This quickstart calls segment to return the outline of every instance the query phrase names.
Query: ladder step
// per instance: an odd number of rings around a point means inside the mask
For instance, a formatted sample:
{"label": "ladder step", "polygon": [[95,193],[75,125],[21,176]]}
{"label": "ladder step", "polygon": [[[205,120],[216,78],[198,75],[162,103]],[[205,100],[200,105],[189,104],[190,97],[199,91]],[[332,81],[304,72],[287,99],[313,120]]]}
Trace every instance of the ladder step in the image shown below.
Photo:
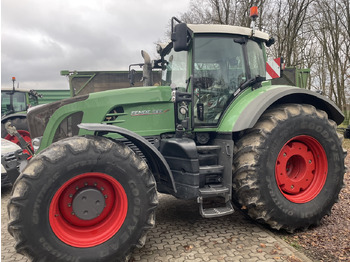
{"label": "ladder step", "polygon": [[207,165],[217,165],[218,163],[218,158],[217,154],[213,154],[209,153],[210,154],[198,154],[199,164],[200,166]]}
{"label": "ladder step", "polygon": [[215,159],[217,158],[217,154],[212,153],[210,154],[199,154],[198,157],[200,161],[204,161],[210,159]]}
{"label": "ladder step", "polygon": [[208,187],[201,188],[200,187],[199,192],[202,197],[211,197],[221,195],[228,193],[229,193],[229,188],[222,186],[210,186]]}
{"label": "ladder step", "polygon": [[200,152],[204,152],[217,150],[221,149],[221,146],[219,145],[206,145],[204,146],[197,146],[197,151]]}
{"label": "ladder step", "polygon": [[204,209],[202,203],[200,203],[200,214],[203,216],[201,217],[208,218],[219,217],[227,215],[234,213],[234,209],[230,200],[226,204],[226,206],[222,207],[210,208]]}
{"label": "ladder step", "polygon": [[223,172],[224,168],[224,166],[220,165],[213,165],[209,166],[200,166],[200,174],[219,174]]}

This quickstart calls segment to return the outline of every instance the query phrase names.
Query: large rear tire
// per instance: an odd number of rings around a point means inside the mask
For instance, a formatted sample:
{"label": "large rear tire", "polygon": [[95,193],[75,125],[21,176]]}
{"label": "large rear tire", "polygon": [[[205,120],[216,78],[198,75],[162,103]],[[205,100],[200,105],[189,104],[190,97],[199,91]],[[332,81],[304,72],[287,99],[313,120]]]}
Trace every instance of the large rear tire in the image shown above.
{"label": "large rear tire", "polygon": [[32,258],[36,261],[123,261],[135,246],[140,247],[144,244],[147,230],[155,225],[155,209],[158,204],[155,181],[145,162],[126,146],[101,137],[88,136],[68,138],[53,144],[32,159],[15,183],[11,198],[8,207],[10,221],[8,228],[10,233],[17,241],[15,248],[19,252]]}
{"label": "large rear tire", "polygon": [[328,118],[326,113],[309,105],[301,105],[290,104],[279,106],[264,113],[255,126],[244,134],[237,144],[237,151],[234,158],[233,189],[234,199],[250,217],[258,221],[269,225],[275,229],[285,229],[290,232],[300,228],[304,229],[319,223],[323,216],[330,213],[332,206],[336,202],[343,183],[343,177],[345,172],[344,161],[346,153],[342,147],[342,142],[336,131],[336,124]]}

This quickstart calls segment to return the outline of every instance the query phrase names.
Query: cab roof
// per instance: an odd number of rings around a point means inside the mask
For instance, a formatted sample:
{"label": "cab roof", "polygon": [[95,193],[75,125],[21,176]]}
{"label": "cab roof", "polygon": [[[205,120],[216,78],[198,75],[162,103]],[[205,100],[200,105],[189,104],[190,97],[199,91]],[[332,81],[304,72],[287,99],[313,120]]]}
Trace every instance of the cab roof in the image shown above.
{"label": "cab roof", "polygon": [[30,90],[28,89],[15,88],[13,91],[13,88],[7,87],[3,87],[2,86],[1,91],[6,91],[6,92],[10,91],[21,92],[29,93]]}
{"label": "cab roof", "polygon": [[[233,26],[229,25],[213,24],[187,24],[188,28],[194,33],[197,34],[206,33],[227,34],[242,35],[251,37],[252,35],[252,29],[245,27]],[[254,37],[266,41],[270,40],[269,39],[269,35],[266,33],[256,30],[255,29]]]}

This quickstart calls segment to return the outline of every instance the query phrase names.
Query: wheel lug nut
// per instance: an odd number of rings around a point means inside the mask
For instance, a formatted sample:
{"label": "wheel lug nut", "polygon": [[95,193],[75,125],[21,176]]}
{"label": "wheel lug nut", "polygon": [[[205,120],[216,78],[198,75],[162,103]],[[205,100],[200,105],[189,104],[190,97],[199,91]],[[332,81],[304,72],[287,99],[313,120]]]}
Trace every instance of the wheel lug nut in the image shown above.
{"label": "wheel lug nut", "polygon": [[294,187],[294,185],[291,185],[291,189],[295,188]]}
{"label": "wheel lug nut", "polygon": [[106,195],[103,196],[107,199],[109,197]]}
{"label": "wheel lug nut", "polygon": [[288,154],[284,153],[283,156],[286,156]]}
{"label": "wheel lug nut", "polygon": [[97,183],[94,183],[95,188],[97,185]]}
{"label": "wheel lug nut", "polygon": [[68,203],[68,207],[71,207],[71,203]]}
{"label": "wheel lug nut", "polygon": [[70,214],[74,216],[76,214],[74,212],[70,212],[72,213]]}
{"label": "wheel lug nut", "polygon": [[312,160],[309,160],[310,165],[312,162]]}
{"label": "wheel lug nut", "polygon": [[86,186],[88,186],[88,183],[86,182],[83,184]]}
{"label": "wheel lug nut", "polygon": [[72,198],[74,196],[71,194],[70,193],[69,198]]}
{"label": "wheel lug nut", "polygon": [[100,191],[104,191],[104,188],[103,187],[99,188],[102,190]]}

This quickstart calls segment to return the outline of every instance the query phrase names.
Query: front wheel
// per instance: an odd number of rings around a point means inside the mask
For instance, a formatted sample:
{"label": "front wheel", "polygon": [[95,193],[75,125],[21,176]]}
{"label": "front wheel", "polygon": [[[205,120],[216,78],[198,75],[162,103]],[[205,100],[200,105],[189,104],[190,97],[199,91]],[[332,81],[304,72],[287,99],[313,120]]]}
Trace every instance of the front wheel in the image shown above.
{"label": "front wheel", "polygon": [[141,247],[144,243],[147,230],[154,226],[157,198],[155,181],[146,163],[125,145],[113,142],[105,138],[89,136],[90,137],[76,137],[65,139],[53,144],[32,159],[15,183],[12,196],[8,207],[10,220],[9,225],[9,231],[15,238],[17,242],[16,248],[18,252],[43,261],[114,261],[124,260],[135,246]]}
{"label": "front wheel", "polygon": [[233,192],[234,198],[251,217],[276,229],[282,228],[291,231],[300,228],[306,228],[312,225],[318,224],[324,215],[329,214],[333,204],[337,201],[340,190],[343,184],[345,152],[342,147],[341,140],[337,135],[335,123],[329,120],[326,113],[308,105],[300,105],[288,104],[279,106],[264,113],[256,125],[245,134],[238,142],[234,162]]}

